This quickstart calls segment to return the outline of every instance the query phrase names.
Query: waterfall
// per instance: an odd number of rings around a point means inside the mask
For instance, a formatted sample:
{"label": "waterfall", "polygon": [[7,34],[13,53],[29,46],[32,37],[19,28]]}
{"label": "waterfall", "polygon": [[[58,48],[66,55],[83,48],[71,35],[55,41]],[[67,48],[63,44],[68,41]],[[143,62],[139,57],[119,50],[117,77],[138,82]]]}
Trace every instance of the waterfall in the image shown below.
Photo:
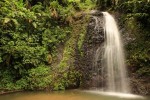
{"label": "waterfall", "polygon": [[106,87],[106,91],[111,92],[117,92],[128,93],[130,92],[128,82],[126,73],[126,69],[124,53],[123,47],[119,31],[116,23],[114,18],[107,12],[102,12],[104,16],[104,27],[103,25],[104,31],[105,40],[104,43],[104,53],[102,59],[103,67],[103,71],[102,73],[104,74],[103,77],[106,78],[106,83],[105,81]]}

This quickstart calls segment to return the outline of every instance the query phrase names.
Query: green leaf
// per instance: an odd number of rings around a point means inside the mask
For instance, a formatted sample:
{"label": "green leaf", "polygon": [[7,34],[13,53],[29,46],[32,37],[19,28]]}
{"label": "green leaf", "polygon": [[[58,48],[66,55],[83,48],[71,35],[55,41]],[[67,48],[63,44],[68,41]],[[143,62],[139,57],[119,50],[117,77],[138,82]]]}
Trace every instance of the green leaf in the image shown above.
{"label": "green leaf", "polygon": [[3,24],[9,23],[8,22],[12,19],[8,18],[4,18]]}
{"label": "green leaf", "polygon": [[34,21],[32,24],[34,27],[35,28],[37,28],[37,25]]}
{"label": "green leaf", "polygon": [[19,24],[17,20],[16,19],[12,19],[12,20],[16,26],[19,26]]}
{"label": "green leaf", "polygon": [[3,61],[1,57],[0,58],[0,63]]}

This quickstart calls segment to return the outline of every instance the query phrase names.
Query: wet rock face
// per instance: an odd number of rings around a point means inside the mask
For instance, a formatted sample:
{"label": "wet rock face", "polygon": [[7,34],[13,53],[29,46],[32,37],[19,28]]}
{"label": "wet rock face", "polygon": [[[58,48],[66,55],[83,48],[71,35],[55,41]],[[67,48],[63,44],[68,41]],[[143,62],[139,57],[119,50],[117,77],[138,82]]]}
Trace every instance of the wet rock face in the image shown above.
{"label": "wet rock face", "polygon": [[[81,87],[89,88],[96,87],[100,87],[102,85],[102,81],[98,81],[98,80],[102,80],[102,77],[100,76],[101,70],[101,59],[102,53],[101,55],[102,48],[101,50],[104,40],[104,36],[103,23],[104,25],[103,15],[99,13],[98,14],[94,13],[90,18],[87,28],[87,32],[85,38],[82,49],[83,51],[83,56],[81,60],[82,63],[80,67],[82,68],[83,78],[82,77],[83,86]],[[98,53],[95,52],[100,52]]]}
{"label": "wet rock face", "polygon": [[92,16],[90,19],[87,29],[87,35],[88,39],[90,39],[89,43],[90,42],[92,42],[98,44],[103,42],[104,40],[103,24],[103,17],[102,16],[98,17],[100,16]]}
{"label": "wet rock face", "polygon": [[129,70],[128,71],[130,85],[131,91],[131,93],[135,93],[134,94],[146,96],[146,95],[149,96],[150,96],[150,76],[146,76],[140,75],[136,73],[137,70],[135,66],[134,67],[132,66],[128,66],[128,69],[131,69]]}

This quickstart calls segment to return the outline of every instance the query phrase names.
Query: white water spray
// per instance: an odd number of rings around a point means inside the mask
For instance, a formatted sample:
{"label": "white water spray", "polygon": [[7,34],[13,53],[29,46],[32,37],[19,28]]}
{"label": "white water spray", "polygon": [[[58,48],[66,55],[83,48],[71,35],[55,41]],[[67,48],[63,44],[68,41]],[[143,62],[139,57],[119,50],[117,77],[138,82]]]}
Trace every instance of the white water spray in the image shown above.
{"label": "white water spray", "polygon": [[110,92],[114,92],[129,93],[130,91],[129,87],[126,73],[126,69],[124,53],[122,43],[120,36],[120,34],[116,23],[113,17],[107,12],[101,12],[103,13],[105,22],[104,27],[105,38],[104,47],[104,54],[103,58],[104,70],[106,77],[106,91]]}

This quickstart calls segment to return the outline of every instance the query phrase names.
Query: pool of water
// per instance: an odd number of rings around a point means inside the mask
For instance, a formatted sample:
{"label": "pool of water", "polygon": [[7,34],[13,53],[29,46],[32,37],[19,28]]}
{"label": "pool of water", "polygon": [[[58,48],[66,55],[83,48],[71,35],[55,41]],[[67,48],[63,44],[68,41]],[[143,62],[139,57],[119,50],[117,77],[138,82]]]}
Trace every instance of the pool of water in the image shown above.
{"label": "pool of water", "polygon": [[67,91],[51,92],[22,92],[14,93],[10,94],[0,95],[0,100],[150,100],[150,98],[145,98],[147,97],[142,98],[138,97],[132,98],[126,98],[126,95],[125,97],[120,95],[119,93],[120,96],[113,95],[109,95],[109,92],[108,94],[95,92],[78,90],[69,90]]}

